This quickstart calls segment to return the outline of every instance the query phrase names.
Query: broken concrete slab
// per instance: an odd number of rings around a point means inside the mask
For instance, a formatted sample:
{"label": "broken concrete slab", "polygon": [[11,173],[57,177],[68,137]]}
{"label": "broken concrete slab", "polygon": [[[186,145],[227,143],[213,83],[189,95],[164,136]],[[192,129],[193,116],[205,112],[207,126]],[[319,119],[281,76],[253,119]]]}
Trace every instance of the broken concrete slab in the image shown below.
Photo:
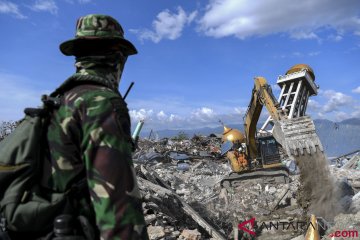
{"label": "broken concrete slab", "polygon": [[147,229],[149,237],[150,240],[156,240],[160,239],[165,236],[164,227],[160,226],[153,226],[151,225],[147,227]]}
{"label": "broken concrete slab", "polygon": [[187,229],[184,229],[181,233],[180,237],[177,239],[190,240],[200,240],[201,238],[201,233],[196,229],[191,230]]}

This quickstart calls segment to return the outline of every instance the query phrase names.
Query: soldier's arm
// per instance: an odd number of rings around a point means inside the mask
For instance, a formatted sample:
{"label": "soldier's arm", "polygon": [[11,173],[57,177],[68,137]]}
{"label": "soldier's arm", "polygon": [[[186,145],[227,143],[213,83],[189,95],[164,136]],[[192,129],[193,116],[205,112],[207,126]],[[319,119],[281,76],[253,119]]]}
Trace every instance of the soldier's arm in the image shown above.
{"label": "soldier's arm", "polygon": [[88,184],[91,198],[96,215],[96,221],[100,231],[102,239],[148,239],[147,235],[136,178],[131,156],[132,146],[130,134],[130,121],[127,108],[121,97],[114,93],[107,91],[95,91],[87,94],[82,103],[83,108],[81,112],[83,136],[82,148],[87,172]]}

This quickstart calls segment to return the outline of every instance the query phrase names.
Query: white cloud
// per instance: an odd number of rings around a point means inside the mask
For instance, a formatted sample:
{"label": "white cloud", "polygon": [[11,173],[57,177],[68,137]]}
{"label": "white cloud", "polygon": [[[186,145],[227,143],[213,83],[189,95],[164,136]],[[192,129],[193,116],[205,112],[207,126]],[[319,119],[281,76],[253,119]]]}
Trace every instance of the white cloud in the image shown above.
{"label": "white cloud", "polygon": [[194,120],[202,122],[206,122],[210,120],[213,120],[213,118],[215,115],[214,110],[210,108],[206,107],[202,107],[202,108],[197,109],[191,113],[191,118]]}
{"label": "white cloud", "polygon": [[177,8],[177,13],[172,13],[167,9],[163,11],[158,14],[156,19],[152,23],[153,30],[145,29],[140,30],[136,29],[131,29],[130,31],[137,34],[141,40],[150,40],[156,43],[160,42],[163,39],[167,39],[174,40],[180,37],[183,29],[185,25],[191,23],[197,15],[196,11],[188,14],[180,7]]}
{"label": "white cloud", "polygon": [[130,117],[135,121],[137,122],[141,120],[151,120],[154,112],[152,109],[148,110],[144,109],[139,109],[141,110],[130,110],[129,113]]}
{"label": "white cloud", "polygon": [[300,39],[311,39],[320,40],[318,29],[325,28],[339,32],[350,31],[354,33],[360,32],[359,15],[360,1],[356,0],[348,0],[345,5],[343,1],[325,0],[306,0],[294,2],[286,0],[265,0],[261,1],[243,0],[210,0],[205,13],[199,21],[199,30],[210,36],[218,38],[229,36],[234,36],[242,39],[253,36],[261,36],[279,33],[287,33],[291,38]]}
{"label": "white cloud", "polygon": [[355,105],[353,111],[351,113],[351,117],[354,118],[360,118],[360,105]]}
{"label": "white cloud", "polygon": [[157,114],[157,118],[160,120],[164,120],[168,119],[168,116],[163,112],[165,111],[161,111]]}
{"label": "white cloud", "polygon": [[341,111],[337,111],[336,113],[335,111],[335,120],[338,121],[342,121],[349,118],[349,114]]}
{"label": "white cloud", "polygon": [[[339,34],[335,35],[331,35],[330,34],[329,39],[334,41],[337,42],[341,41],[343,38],[343,36]],[[353,33],[356,35],[356,32]]]}
{"label": "white cloud", "polygon": [[28,18],[22,14],[19,9],[17,5],[11,2],[7,1],[0,1],[0,13],[10,14],[17,18],[22,19]]}
{"label": "white cloud", "polygon": [[359,101],[350,96],[345,94],[346,93],[339,92],[332,90],[319,90],[319,95],[315,98],[318,100],[309,99],[308,104],[308,113],[312,116],[316,118],[317,117],[328,119],[334,121],[341,121],[348,118],[360,118],[360,108]]}
{"label": "white cloud", "polygon": [[35,11],[41,11],[50,12],[52,14],[57,14],[58,8],[54,0],[36,0],[35,2],[30,8]]}
{"label": "white cloud", "polygon": [[353,103],[353,101],[352,97],[340,92],[337,92],[333,90],[326,90],[321,93],[326,99],[327,100],[325,105],[324,105],[322,109],[324,113],[327,113],[339,110],[341,107],[346,106],[352,103]]}
{"label": "white cloud", "polygon": [[359,93],[360,95],[360,86],[352,90],[353,93]]}
{"label": "white cloud", "polygon": [[307,106],[310,111],[318,111],[321,107],[320,103],[315,100],[311,99],[308,100],[308,104]]}
{"label": "white cloud", "polygon": [[163,124],[172,124],[177,123],[184,120],[183,118],[175,114],[171,114],[169,115],[167,114],[162,110],[156,114],[156,120]]}
{"label": "white cloud", "polygon": [[319,36],[313,32],[298,31],[294,31],[290,33],[290,37],[296,39],[300,40],[301,39],[305,39],[305,40],[309,39],[313,39],[320,40]]}
{"label": "white cloud", "polygon": [[169,121],[169,122],[173,122],[178,121],[182,119],[180,116],[174,114],[170,114]]}

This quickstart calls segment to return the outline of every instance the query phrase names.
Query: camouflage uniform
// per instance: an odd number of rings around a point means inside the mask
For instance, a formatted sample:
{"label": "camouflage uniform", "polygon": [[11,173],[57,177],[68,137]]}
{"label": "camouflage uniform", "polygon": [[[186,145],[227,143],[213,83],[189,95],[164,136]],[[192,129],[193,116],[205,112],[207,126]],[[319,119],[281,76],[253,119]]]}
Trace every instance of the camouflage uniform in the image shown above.
{"label": "camouflage uniform", "polygon": [[[74,86],[63,95],[61,107],[53,113],[47,134],[50,153],[50,160],[44,166],[46,174],[43,179],[44,184],[56,191],[65,191],[82,178],[86,177],[90,196],[78,199],[78,213],[87,217],[90,221],[95,222],[102,239],[148,239],[145,223],[142,211],[141,201],[131,156],[133,147],[130,132],[130,120],[127,107],[118,90],[118,84],[124,64],[128,55],[135,54],[136,50],[132,44],[123,38],[123,32],[121,27],[112,17],[101,15],[88,15],[78,20],[76,38],[61,44],[60,49],[66,55],[75,55],[77,72],[66,81],[62,86],[70,85]],[[110,48],[97,48],[105,43],[109,44]],[[82,44],[89,48],[77,52]],[[95,50],[97,55],[91,55]]]}

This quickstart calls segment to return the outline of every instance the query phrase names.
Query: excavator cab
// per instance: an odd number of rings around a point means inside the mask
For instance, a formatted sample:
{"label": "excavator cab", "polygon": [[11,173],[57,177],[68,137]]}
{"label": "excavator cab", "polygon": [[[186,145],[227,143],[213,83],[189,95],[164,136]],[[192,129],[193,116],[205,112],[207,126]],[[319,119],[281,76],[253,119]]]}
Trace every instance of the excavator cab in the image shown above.
{"label": "excavator cab", "polygon": [[258,152],[259,154],[257,158],[261,160],[262,166],[264,168],[269,168],[274,167],[281,166],[281,162],[279,150],[279,145],[273,136],[267,136],[265,137],[260,137],[257,139],[258,143]]}

